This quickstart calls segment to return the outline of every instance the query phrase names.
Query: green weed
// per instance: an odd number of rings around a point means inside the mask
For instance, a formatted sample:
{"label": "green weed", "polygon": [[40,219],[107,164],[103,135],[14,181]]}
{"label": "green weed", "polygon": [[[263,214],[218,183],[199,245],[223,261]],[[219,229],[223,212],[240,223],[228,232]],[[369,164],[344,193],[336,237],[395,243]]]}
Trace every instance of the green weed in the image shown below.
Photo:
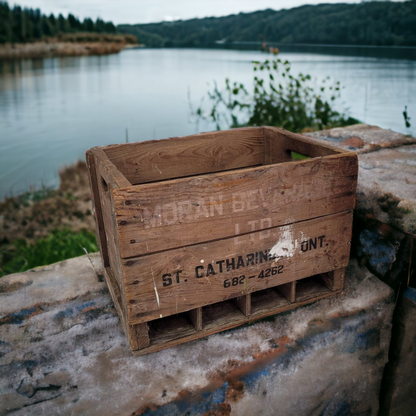
{"label": "green weed", "polygon": [[0,277],[12,273],[22,272],[36,267],[50,264],[74,257],[80,256],[84,254],[83,247],[89,252],[94,252],[98,251],[98,247],[95,235],[85,230],[77,232],[65,228],[60,230],[53,230],[51,234],[45,238],[40,239],[33,243],[29,243],[23,239],[16,240],[12,245],[8,244],[0,245]]}
{"label": "green weed", "polygon": [[231,83],[229,79],[225,79],[225,89],[221,90],[214,83],[214,88],[207,93],[211,108],[206,112],[201,105],[196,112],[197,117],[215,122],[217,129],[265,125],[282,127],[293,132],[300,132],[304,130],[318,130],[358,123],[356,119],[348,118],[333,109],[333,102],[340,97],[341,87],[339,82],[333,83],[328,76],[318,85],[314,85],[309,75],[298,74],[297,76],[292,75],[290,61],[277,59],[260,62],[253,62],[254,77],[253,82],[253,90],[250,94],[243,84],[235,82]]}

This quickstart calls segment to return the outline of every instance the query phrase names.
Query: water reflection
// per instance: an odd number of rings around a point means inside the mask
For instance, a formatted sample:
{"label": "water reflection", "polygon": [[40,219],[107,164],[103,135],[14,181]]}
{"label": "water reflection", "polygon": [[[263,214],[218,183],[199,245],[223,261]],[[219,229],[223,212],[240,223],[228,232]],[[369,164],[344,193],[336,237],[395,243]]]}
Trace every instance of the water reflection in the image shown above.
{"label": "water reflection", "polygon": [[[298,53],[317,54],[335,56],[342,56],[361,57],[368,58],[372,57],[376,58],[402,60],[416,60],[416,47],[388,47],[366,46],[324,45],[289,45],[271,42],[273,43],[267,43],[267,47],[277,47],[282,53]],[[261,44],[257,42],[236,42],[232,44],[218,46],[219,50],[225,48],[229,49],[252,50],[261,48]]]}
{"label": "water reflection", "polygon": [[[215,129],[214,124],[202,123],[198,126],[190,122],[188,92],[195,107],[207,91],[207,83],[216,80],[221,86],[226,77],[243,83],[250,89],[253,75],[251,61],[271,57],[258,51],[242,50],[152,49],[125,50],[117,55],[94,57],[75,57],[14,61],[0,61],[0,199],[7,194],[25,191],[32,185],[56,186],[58,182],[58,169],[83,157],[85,150],[91,147],[123,142],[128,128],[130,142],[184,135]],[[373,56],[376,52],[365,48],[291,48],[281,47],[281,58],[291,60],[294,73],[308,73],[318,80],[329,74],[344,85],[341,108],[350,107],[350,115],[366,122],[406,133],[416,134],[415,124],[410,130],[405,128],[402,112],[406,104],[412,121],[416,120],[416,61],[400,58],[390,59],[389,54],[407,52],[376,49],[381,54]]]}

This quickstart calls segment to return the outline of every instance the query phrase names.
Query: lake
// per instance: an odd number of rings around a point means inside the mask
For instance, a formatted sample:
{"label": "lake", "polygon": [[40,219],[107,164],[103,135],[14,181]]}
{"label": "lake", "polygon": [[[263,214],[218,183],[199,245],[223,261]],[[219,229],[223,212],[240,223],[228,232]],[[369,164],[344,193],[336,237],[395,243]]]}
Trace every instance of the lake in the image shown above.
{"label": "lake", "polygon": [[[243,83],[249,88],[252,84],[253,73],[251,61],[272,57],[258,51],[221,49],[130,49],[115,55],[96,57],[78,57],[0,62],[0,198],[43,186],[56,187],[59,183],[58,170],[64,166],[84,158],[84,153],[88,148],[126,141],[126,129],[129,142],[186,135],[216,129],[212,123],[196,123],[189,107],[196,108],[215,79],[221,87],[226,77]],[[329,75],[345,87],[337,106],[338,111],[348,109],[348,114],[364,122],[407,134],[416,135],[416,63],[414,49],[402,50],[396,57],[389,48],[364,48],[358,49],[313,47],[299,48],[283,48],[279,56],[292,62],[292,72],[308,74],[318,81]],[[406,129],[402,113],[406,104],[413,127]]]}

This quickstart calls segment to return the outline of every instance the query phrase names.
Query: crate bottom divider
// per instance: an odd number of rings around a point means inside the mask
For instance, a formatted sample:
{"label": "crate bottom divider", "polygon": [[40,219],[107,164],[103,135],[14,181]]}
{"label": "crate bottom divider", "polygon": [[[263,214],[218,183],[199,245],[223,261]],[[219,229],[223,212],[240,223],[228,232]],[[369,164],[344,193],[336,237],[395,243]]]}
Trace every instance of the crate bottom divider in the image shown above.
{"label": "crate bottom divider", "polygon": [[223,301],[174,315],[135,325],[129,326],[123,314],[119,289],[110,268],[105,267],[105,276],[113,301],[125,332],[135,355],[144,355],[223,331],[299,307],[339,293],[343,290],[346,267],[329,272],[304,278],[281,285],[251,293],[237,298]]}

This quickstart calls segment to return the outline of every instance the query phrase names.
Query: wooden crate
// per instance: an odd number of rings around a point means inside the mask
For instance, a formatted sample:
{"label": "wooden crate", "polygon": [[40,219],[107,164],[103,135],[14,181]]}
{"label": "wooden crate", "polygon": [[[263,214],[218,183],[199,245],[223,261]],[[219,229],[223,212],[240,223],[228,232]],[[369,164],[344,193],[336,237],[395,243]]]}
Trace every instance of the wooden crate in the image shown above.
{"label": "wooden crate", "polygon": [[[278,128],[262,127],[200,134],[186,137],[94,148],[86,152],[101,253],[108,287],[132,349],[142,355],[227,329],[296,307],[339,292],[343,289],[345,269],[349,260],[353,210],[355,201],[358,166],[355,153],[342,151]],[[304,160],[292,160],[293,151],[311,157]]]}

